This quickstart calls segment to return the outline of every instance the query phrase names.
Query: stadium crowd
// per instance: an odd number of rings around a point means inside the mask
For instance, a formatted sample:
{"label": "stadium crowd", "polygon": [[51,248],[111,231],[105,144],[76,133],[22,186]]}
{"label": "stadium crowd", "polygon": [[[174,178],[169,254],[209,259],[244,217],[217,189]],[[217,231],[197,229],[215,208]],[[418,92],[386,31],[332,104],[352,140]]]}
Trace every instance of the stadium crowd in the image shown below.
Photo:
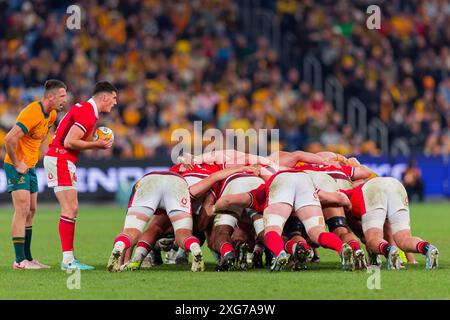
{"label": "stadium crowd", "polygon": [[[171,132],[178,127],[192,129],[194,120],[202,120],[204,129],[215,127],[222,129],[279,128],[282,146],[286,150],[303,149],[316,152],[324,148],[347,155],[379,155],[380,151],[374,143],[357,134],[352,129],[324,98],[324,93],[313,90],[297,69],[284,70],[279,56],[266,39],[242,34],[239,16],[239,2],[231,0],[163,1],[154,0],[80,1],[82,16],[81,30],[67,31],[65,10],[71,4],[67,1],[30,1],[0,1],[0,46],[0,145],[22,107],[42,93],[38,89],[47,78],[58,78],[69,85],[70,102],[88,100],[93,83],[102,79],[112,82],[119,88],[119,106],[101,123],[113,129],[116,134],[114,149],[101,155],[125,158],[147,158],[161,152],[169,152],[171,145]],[[284,31],[292,29],[303,52],[317,53],[326,71],[336,74],[347,94],[359,97],[369,110],[369,118],[378,117],[389,126],[389,138],[403,138],[414,154],[440,155],[450,152],[450,5],[444,1],[391,1],[382,8],[382,30],[368,30],[365,26],[365,1],[322,1],[273,0],[263,2],[266,9],[275,11]],[[101,156],[94,151],[87,155],[95,158]]]}

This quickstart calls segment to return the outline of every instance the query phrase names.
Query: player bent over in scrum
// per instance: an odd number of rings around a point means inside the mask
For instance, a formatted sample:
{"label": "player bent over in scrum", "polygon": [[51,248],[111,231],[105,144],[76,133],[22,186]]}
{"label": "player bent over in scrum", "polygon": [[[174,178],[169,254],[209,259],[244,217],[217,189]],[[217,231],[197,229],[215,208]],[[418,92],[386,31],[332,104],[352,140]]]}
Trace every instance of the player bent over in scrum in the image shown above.
{"label": "player bent over in scrum", "polygon": [[[216,208],[212,214],[215,216],[213,229],[214,239],[213,247],[216,252],[220,252],[221,255],[220,268],[223,271],[234,268],[237,261],[237,253],[232,244],[231,238],[234,231],[238,225],[238,221],[243,220],[247,213],[251,218],[254,214],[254,212],[248,212],[239,207],[230,206],[225,210],[218,211]],[[229,176],[228,178],[221,182],[215,193],[216,197],[220,199],[223,196],[248,192],[256,188],[265,181],[257,175],[246,174],[242,173]]]}
{"label": "player bent over in scrum", "polygon": [[[234,173],[247,170],[251,171],[257,169],[250,167],[238,167],[215,172],[209,176],[212,170],[204,170],[206,178],[202,179],[198,173],[198,180],[187,179],[192,177],[188,177],[186,172],[184,177],[178,173],[170,172],[153,172],[143,177],[135,186],[133,193],[131,197],[124,230],[116,239],[114,249],[111,258],[113,258],[114,253],[121,258],[123,251],[119,251],[122,246],[121,242],[125,244],[124,250],[133,246],[141,234],[151,215],[153,215],[156,208],[165,209],[172,225],[175,235],[175,240],[179,246],[192,253],[193,255],[192,271],[204,271],[204,265],[200,248],[200,243],[197,237],[192,236],[193,224],[191,213],[191,198],[197,199],[203,196],[211,187],[216,182]],[[140,268],[142,253],[135,262],[133,259],[126,269],[133,270]],[[116,271],[120,265],[120,258],[118,262],[113,259],[114,265],[108,263],[108,269],[113,268],[109,271]],[[187,180],[192,181],[198,181],[189,187]]]}
{"label": "player bent over in scrum", "polygon": [[382,254],[387,258],[387,270],[396,270],[400,269],[399,251],[397,247],[389,244],[384,238],[383,228],[386,218],[390,227],[394,239],[399,248],[406,252],[420,253],[426,256],[426,269],[430,270],[438,267],[438,260],[439,252],[436,247],[420,238],[411,236],[409,208],[407,194],[403,185],[396,179],[389,177],[376,177],[360,185],[353,189],[342,191],[346,193],[352,203],[352,207],[350,214],[361,220],[365,240],[367,248],[372,252]]}
{"label": "player bent over in scrum", "polygon": [[[285,171],[275,175],[273,179],[253,190],[251,192],[225,196],[219,199],[215,206],[217,210],[223,210],[232,205],[243,207],[249,207],[257,211],[264,211],[265,229],[265,245],[279,258],[284,255],[286,259],[282,265],[276,265],[277,260],[276,258],[270,270],[280,270],[283,265],[287,263],[287,258],[282,239],[281,234],[287,219],[291,214],[293,209],[301,215],[300,222],[303,218],[308,235],[312,241],[319,244],[324,247],[332,248],[339,252],[343,258],[343,266],[346,271],[351,262],[351,247],[347,244],[343,244],[341,240],[335,235],[324,230],[323,217],[321,211],[320,199],[324,204],[324,206],[347,206],[351,205],[349,201],[345,195],[338,193],[331,193],[320,190],[316,192],[310,178],[304,173],[293,171]],[[281,188],[286,193],[285,198],[281,198],[277,193],[277,188]],[[292,182],[286,181],[286,178],[290,179],[294,178]],[[289,246],[288,250],[292,251],[293,246]],[[300,184],[298,189],[295,184]],[[301,190],[306,190],[302,194]],[[282,212],[283,216],[278,213]],[[270,210],[273,210],[273,215]],[[267,200],[269,204],[267,207]]]}
{"label": "player bent over in scrum", "polygon": [[335,250],[341,257],[342,267],[344,271],[352,269],[353,261],[351,248],[347,243],[343,243],[339,237],[333,233],[325,231],[325,224],[321,206],[318,194],[310,177],[303,172],[287,171],[276,173],[267,183],[268,193],[267,206],[264,211],[265,227],[265,245],[274,253],[276,257],[270,269],[280,271],[288,261],[288,257],[284,249],[283,243],[281,235],[285,222],[294,209],[294,215],[298,217],[303,224],[310,239],[321,246]]}
{"label": "player bent over in scrum", "polygon": [[182,247],[189,251],[193,254],[192,271],[204,271],[204,265],[203,256],[198,239],[192,235],[192,226],[191,205],[188,185],[185,179],[176,173],[166,172],[151,172],[140,179],[135,186],[131,196],[123,231],[115,239],[114,246],[107,267],[108,271],[115,272],[119,270],[123,252],[134,245],[144,230],[146,224],[158,208],[165,209],[173,226],[176,242]]}
{"label": "player bent over in scrum", "polygon": [[[323,208],[323,214],[329,231],[334,233],[339,236],[342,241],[349,244],[353,251],[354,265],[348,266],[353,270],[355,266],[359,270],[367,268],[365,253],[361,248],[357,238],[350,229],[346,220],[345,213],[342,207],[329,207],[327,208]],[[354,175],[354,169],[343,164],[340,169],[332,166],[320,167],[308,165],[299,168],[309,175],[315,186],[321,190],[329,192],[334,192],[338,190],[338,185],[334,178],[343,179],[347,177],[351,184],[350,178]],[[365,175],[362,177],[366,177],[369,175]]]}

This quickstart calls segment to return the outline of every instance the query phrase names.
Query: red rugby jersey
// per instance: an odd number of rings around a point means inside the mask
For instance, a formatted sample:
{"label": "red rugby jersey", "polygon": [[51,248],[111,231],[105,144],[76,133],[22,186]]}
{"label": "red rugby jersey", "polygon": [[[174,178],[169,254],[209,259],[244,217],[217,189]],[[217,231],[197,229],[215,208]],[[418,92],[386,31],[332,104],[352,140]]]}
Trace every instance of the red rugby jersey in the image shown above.
{"label": "red rugby jersey", "polygon": [[67,114],[62,119],[58,126],[53,139],[46,154],[47,155],[61,158],[76,163],[80,152],[80,150],[69,149],[64,147],[64,141],[69,131],[72,127],[74,125],[78,126],[84,133],[82,140],[86,141],[92,132],[98,119],[98,110],[94,100],[92,98],[85,102],[78,103],[72,106]]}

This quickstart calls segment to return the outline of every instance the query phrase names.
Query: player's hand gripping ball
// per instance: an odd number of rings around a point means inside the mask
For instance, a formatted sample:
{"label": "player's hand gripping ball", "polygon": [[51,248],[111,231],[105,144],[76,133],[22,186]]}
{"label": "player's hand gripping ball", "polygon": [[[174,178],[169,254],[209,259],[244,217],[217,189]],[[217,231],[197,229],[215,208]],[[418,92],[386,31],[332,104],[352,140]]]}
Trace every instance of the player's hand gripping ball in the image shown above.
{"label": "player's hand gripping ball", "polygon": [[96,141],[99,139],[107,139],[113,141],[114,141],[114,134],[112,130],[110,128],[106,127],[99,127],[95,130],[93,138],[95,142]]}

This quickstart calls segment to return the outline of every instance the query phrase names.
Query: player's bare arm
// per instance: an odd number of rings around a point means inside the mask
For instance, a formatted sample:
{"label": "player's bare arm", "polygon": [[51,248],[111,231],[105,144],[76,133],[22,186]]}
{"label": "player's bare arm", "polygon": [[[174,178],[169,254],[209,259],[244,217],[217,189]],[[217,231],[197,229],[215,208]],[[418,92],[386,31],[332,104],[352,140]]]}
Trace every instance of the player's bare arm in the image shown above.
{"label": "player's bare arm", "polygon": [[259,176],[259,167],[255,166],[241,166],[239,167],[229,168],[216,172],[212,174],[206,178],[196,183],[189,188],[190,194],[195,197],[199,197],[205,193],[217,182],[222,180],[235,173],[244,172],[253,173]]}
{"label": "player's bare arm", "polygon": [[351,210],[352,206],[351,202],[345,194],[340,192],[329,192],[322,190],[318,190],[318,194],[321,204],[323,208],[330,207],[344,207],[345,210]]}
{"label": "player's bare arm", "polygon": [[85,133],[82,129],[75,125],[74,124],[69,131],[64,141],[64,147],[70,149],[78,150],[97,149],[108,149],[112,147],[113,142],[108,139],[100,139],[96,141],[86,141],[82,140]]}
{"label": "player's bare arm", "polygon": [[227,167],[240,166],[240,165],[253,164],[270,165],[272,162],[266,158],[260,156],[249,154],[231,149],[225,150],[218,150],[205,153],[197,156],[193,156],[189,154],[186,154],[179,158],[179,161],[184,164],[191,164],[189,165],[198,164],[209,163],[223,164]]}
{"label": "player's bare arm", "polygon": [[230,208],[232,206],[236,206],[242,208],[246,208],[250,206],[251,204],[251,197],[249,193],[241,193],[237,194],[234,194],[222,196],[216,203],[214,207],[214,212],[216,212]]}
{"label": "player's bare arm", "polygon": [[272,153],[269,157],[270,160],[275,161],[278,159],[278,164],[281,166],[290,167],[290,168],[294,167],[299,162],[304,162],[313,164],[326,165],[335,164],[325,159],[318,155],[309,152],[301,151],[289,152],[281,151],[277,151],[279,152]]}
{"label": "player's bare arm", "polygon": [[365,166],[357,166],[359,167],[354,167],[354,173],[352,179],[355,180],[367,179],[368,178],[372,175],[372,171],[368,168]]}
{"label": "player's bare arm", "polygon": [[22,129],[16,124],[8,133],[5,138],[5,145],[6,151],[8,155],[14,164],[15,169],[18,173],[23,174],[28,170],[28,168],[24,161],[26,159],[18,159],[16,155],[16,151],[19,139],[23,137],[24,133]]}

